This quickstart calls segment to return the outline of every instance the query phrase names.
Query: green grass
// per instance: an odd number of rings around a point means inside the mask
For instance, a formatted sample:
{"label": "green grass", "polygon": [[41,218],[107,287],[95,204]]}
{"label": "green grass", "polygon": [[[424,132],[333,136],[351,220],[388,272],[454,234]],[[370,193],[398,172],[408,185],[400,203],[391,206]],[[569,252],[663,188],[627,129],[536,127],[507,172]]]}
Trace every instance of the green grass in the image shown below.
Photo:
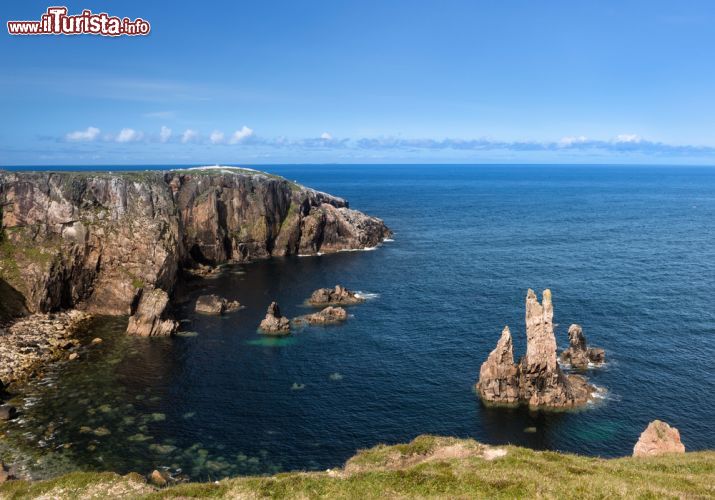
{"label": "green grass", "polygon": [[715,452],[708,451],[648,458],[603,459],[551,452],[540,452],[512,446],[499,447],[507,454],[488,460],[491,448],[470,440],[421,436],[410,443],[392,446],[382,445],[360,452],[347,463],[345,468],[327,472],[292,472],[263,477],[238,477],[214,483],[184,483],[161,489],[139,483],[136,478],[108,473],[74,473],[52,480],[34,483],[15,481],[0,486],[0,498],[29,498],[41,495],[63,498],[111,496],[115,498],[372,498],[689,498],[715,498]]}

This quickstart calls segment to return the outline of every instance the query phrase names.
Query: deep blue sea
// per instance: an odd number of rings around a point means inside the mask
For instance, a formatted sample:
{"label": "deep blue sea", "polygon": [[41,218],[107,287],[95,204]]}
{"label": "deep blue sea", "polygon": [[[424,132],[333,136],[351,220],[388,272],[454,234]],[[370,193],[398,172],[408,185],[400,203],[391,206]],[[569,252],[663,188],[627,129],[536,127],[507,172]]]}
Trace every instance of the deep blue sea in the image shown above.
{"label": "deep blue sea", "polygon": [[[404,442],[424,433],[469,437],[491,444],[506,443],[606,457],[628,455],[648,421],[662,419],[678,428],[689,451],[715,447],[715,168],[668,167],[544,166],[343,165],[258,167],[349,200],[352,207],[384,219],[395,234],[393,240],[372,251],[280,259],[229,267],[218,279],[188,283],[179,293],[185,333],[172,339],[136,339],[123,336],[126,318],[99,318],[86,337],[103,336],[105,343],[82,354],[80,361],[60,365],[16,399],[24,416],[4,428],[8,441],[42,455],[37,470],[60,471],[75,467],[145,473],[163,465],[198,480],[241,474],[338,467],[359,449],[382,443]],[[524,302],[527,288],[553,290],[557,342],[562,349],[568,344],[567,330],[570,323],[580,323],[590,344],[606,350],[607,364],[586,374],[593,384],[608,389],[606,398],[577,412],[556,412],[484,408],[473,390],[481,364],[494,347],[504,324],[511,327],[517,357],[525,353]],[[350,308],[351,318],[342,326],[306,328],[285,339],[273,340],[257,335],[256,328],[271,300],[277,300],[288,317],[308,312],[303,302],[314,289],[339,284],[371,295],[367,303]],[[223,318],[198,316],[192,312],[193,298],[213,291],[248,306]]]}

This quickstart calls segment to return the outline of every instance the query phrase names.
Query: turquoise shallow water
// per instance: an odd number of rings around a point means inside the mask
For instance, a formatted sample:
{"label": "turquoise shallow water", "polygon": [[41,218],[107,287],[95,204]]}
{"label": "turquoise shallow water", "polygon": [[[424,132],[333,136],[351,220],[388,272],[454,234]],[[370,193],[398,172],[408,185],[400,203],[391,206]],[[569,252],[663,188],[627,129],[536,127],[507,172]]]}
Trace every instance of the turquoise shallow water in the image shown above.
{"label": "turquoise shallow water", "polygon": [[[678,427],[687,449],[715,448],[715,381],[711,374],[715,352],[715,315],[711,291],[715,282],[715,169],[666,167],[513,166],[273,166],[270,171],[350,200],[352,207],[383,218],[395,232],[395,239],[373,251],[267,261],[229,268],[217,279],[187,283],[179,295],[186,334],[170,339],[131,339],[123,336],[124,318],[99,318],[86,338],[105,337],[102,345],[86,349],[79,362],[62,364],[17,398],[24,416],[1,429],[7,436],[0,443],[20,445],[28,457],[44,457],[30,468],[47,475],[75,467],[145,472],[162,465],[200,479],[297,469],[323,469],[339,465],[359,448],[408,440],[423,433],[463,436],[490,443],[508,443],[601,456],[627,455],[647,422],[658,417]],[[606,349],[608,364],[587,374],[592,382],[608,390],[604,400],[575,413],[549,413],[483,408],[472,390],[480,365],[495,344],[505,323],[512,327],[517,355],[524,354],[524,297],[528,288],[553,290],[558,345],[566,347],[568,324],[580,322],[590,343]],[[344,326],[302,329],[288,339],[266,339],[255,332],[270,300],[276,300],[290,317],[308,312],[302,304],[313,289],[338,283],[372,295],[370,301],[350,309],[351,317]],[[240,300],[247,308],[222,318],[193,315],[194,297],[208,291]]]}

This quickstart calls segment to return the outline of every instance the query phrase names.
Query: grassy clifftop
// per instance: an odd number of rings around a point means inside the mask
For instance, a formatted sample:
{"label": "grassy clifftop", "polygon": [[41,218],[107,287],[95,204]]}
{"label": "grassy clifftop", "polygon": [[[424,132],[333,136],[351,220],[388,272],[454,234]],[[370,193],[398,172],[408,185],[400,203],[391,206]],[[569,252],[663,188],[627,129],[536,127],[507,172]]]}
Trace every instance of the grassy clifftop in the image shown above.
{"label": "grassy clifftop", "polygon": [[571,498],[642,497],[715,498],[715,452],[709,451],[648,458],[601,459],[551,452],[540,452],[512,446],[490,447],[473,441],[421,435],[409,444],[377,447],[359,453],[347,462],[344,468],[324,472],[288,473],[265,477],[241,477],[213,483],[185,483],[159,489],[146,484],[137,474],[122,476],[110,473],[74,473],[52,480],[34,483],[13,481],[0,486],[0,498],[24,498],[41,496],[45,498],[167,498],[184,497],[253,498],[404,498],[422,497],[455,498],[507,498],[524,497]]}

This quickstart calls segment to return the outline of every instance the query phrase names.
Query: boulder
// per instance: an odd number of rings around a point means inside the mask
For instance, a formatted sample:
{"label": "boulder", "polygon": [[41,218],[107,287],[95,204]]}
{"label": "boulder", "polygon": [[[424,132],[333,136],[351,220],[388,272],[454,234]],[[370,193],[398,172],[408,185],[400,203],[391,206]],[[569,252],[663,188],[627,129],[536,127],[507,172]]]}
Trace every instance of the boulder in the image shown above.
{"label": "boulder", "polygon": [[149,482],[159,487],[163,487],[167,485],[170,479],[169,474],[165,471],[154,470],[149,476]]}
{"label": "boulder", "polygon": [[333,289],[329,288],[322,288],[314,291],[308,301],[309,305],[322,307],[330,305],[350,305],[362,303],[366,299],[364,299],[353,292],[340,285],[336,285]]}
{"label": "boulder", "polygon": [[301,323],[306,323],[318,325],[336,324],[347,320],[347,311],[341,307],[329,306],[315,313],[299,317],[294,319],[294,322]]}
{"label": "boulder", "polygon": [[532,289],[527,292],[525,317],[527,341],[527,354],[515,365],[513,358],[512,341],[509,329],[505,328],[499,341],[480,370],[480,376],[476,388],[483,401],[487,403],[504,404],[526,403],[531,407],[558,408],[566,408],[584,404],[589,400],[594,389],[584,378],[577,375],[567,375],[562,372],[558,364],[556,352],[556,342],[553,327],[553,308],[550,289],[544,290],[541,304]]}
{"label": "boulder", "polygon": [[643,457],[659,455],[671,453],[685,453],[685,448],[680,439],[680,435],[678,430],[659,420],[653,420],[647,427],[640,436],[638,441],[634,447],[633,456],[639,457]]}
{"label": "boulder", "polygon": [[568,332],[570,345],[561,355],[561,359],[575,368],[582,369],[588,367],[589,363],[596,364],[602,364],[605,360],[605,350],[598,348],[588,348],[581,326],[577,324],[572,324],[569,328]]}
{"label": "boulder", "polygon": [[139,292],[139,298],[135,309],[129,320],[127,328],[127,334],[141,336],[167,336],[172,334],[178,329],[179,323],[166,317],[169,298],[168,293],[161,289],[145,289]]}
{"label": "boulder", "polygon": [[5,404],[0,406],[0,421],[7,421],[16,418],[17,414],[17,410],[14,406]]}
{"label": "boulder", "polygon": [[269,335],[288,335],[290,332],[290,321],[281,315],[279,306],[276,302],[272,302],[269,306],[265,317],[260,323],[259,328],[262,333]]}
{"label": "boulder", "polygon": [[218,315],[227,312],[232,312],[241,308],[241,304],[237,301],[229,301],[224,298],[214,294],[208,295],[200,295],[196,301],[195,308],[195,312],[206,314],[213,314]]}

